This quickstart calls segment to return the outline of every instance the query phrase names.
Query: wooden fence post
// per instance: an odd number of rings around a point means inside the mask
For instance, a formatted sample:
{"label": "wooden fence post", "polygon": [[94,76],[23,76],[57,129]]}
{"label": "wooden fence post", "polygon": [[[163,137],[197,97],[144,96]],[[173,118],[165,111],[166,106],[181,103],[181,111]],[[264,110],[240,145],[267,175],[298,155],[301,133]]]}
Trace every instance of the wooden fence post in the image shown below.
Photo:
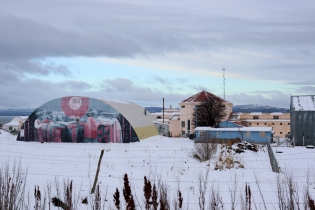
{"label": "wooden fence post", "polygon": [[102,150],[101,153],[101,155],[100,155],[97,169],[95,177],[93,186],[91,190],[91,193],[89,194],[93,194],[95,190],[96,184],[98,179],[98,175],[100,170],[101,161],[104,153],[104,150]]}

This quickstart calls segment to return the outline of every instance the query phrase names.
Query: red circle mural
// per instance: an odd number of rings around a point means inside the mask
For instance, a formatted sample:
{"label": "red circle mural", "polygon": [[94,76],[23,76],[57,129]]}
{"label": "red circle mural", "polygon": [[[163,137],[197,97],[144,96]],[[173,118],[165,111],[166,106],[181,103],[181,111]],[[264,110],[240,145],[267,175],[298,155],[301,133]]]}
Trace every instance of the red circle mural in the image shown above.
{"label": "red circle mural", "polygon": [[63,97],[61,100],[61,107],[66,116],[71,117],[81,117],[86,114],[89,108],[89,98],[85,97],[81,97],[72,96],[68,97]]}

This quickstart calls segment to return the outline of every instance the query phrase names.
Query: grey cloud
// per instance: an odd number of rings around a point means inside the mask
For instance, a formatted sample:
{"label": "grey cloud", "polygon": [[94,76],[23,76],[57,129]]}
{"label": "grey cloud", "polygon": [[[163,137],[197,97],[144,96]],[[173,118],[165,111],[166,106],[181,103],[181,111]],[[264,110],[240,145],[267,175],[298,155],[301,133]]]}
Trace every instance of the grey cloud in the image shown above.
{"label": "grey cloud", "polygon": [[[315,29],[314,10],[312,6],[308,7],[303,4],[305,9],[303,13],[296,12],[279,12],[276,16],[268,11],[259,18],[249,17],[240,17],[236,14],[226,15],[212,15],[207,12],[200,13],[190,12],[183,7],[172,3],[172,7],[162,4],[158,6],[142,2],[138,4],[97,1],[62,1],[48,0],[43,3],[37,0],[30,0],[27,4],[23,1],[2,0],[0,4],[0,8],[5,8],[0,14],[0,46],[0,64],[8,64],[32,73],[46,74],[50,66],[40,68],[29,61],[36,59],[40,60],[49,57],[62,57],[85,56],[90,57],[103,56],[116,58],[158,55],[163,56],[173,53],[179,54],[184,53],[207,52],[214,54],[227,52],[231,50],[244,51],[267,54],[274,58],[262,58],[256,56],[255,64],[241,64],[235,61],[230,63],[234,70],[235,74],[260,79],[280,80],[284,79],[289,80],[294,78],[294,74],[281,74],[289,69],[309,72],[314,66]],[[65,75],[70,73],[61,65],[56,71]],[[191,62],[188,66],[196,66]],[[293,62],[287,63],[288,58]],[[257,76],[256,72],[261,72]]]}
{"label": "grey cloud", "polygon": [[[118,78],[116,79],[109,80],[104,80],[104,90],[100,91],[100,95],[119,100],[126,101],[131,101],[143,104],[152,105],[156,104],[160,104],[163,98],[170,104],[177,106],[179,102],[190,96],[189,94],[183,94],[171,92],[166,92],[159,90],[147,87],[142,86],[128,79],[124,78]],[[107,90],[111,90],[108,93]]]}
{"label": "grey cloud", "polygon": [[82,81],[78,81],[70,80],[71,81],[67,81],[58,83],[56,84],[60,86],[60,87],[65,89],[69,91],[86,91],[91,89],[92,87],[91,85],[87,83]]}
{"label": "grey cloud", "polygon": [[107,91],[115,93],[115,92],[119,92],[128,93],[132,92],[135,87],[134,83],[130,80],[125,78],[118,78],[116,79],[107,79],[103,81],[104,83],[104,90]]}
{"label": "grey cloud", "polygon": [[160,77],[157,76],[153,79],[155,79],[155,81],[159,82],[161,84],[165,85],[166,84],[170,84],[170,81],[168,79],[164,79]]}
{"label": "grey cloud", "polygon": [[252,95],[253,93],[260,94],[273,94],[276,92],[274,91],[251,91]]}
{"label": "grey cloud", "polygon": [[19,80],[19,75],[13,73],[13,72],[5,70],[6,71],[0,69],[0,86],[1,88],[6,87],[9,85],[11,85],[15,83],[16,84],[18,84]]}
{"label": "grey cloud", "polygon": [[188,87],[194,90],[199,92],[200,91],[204,90],[209,91],[209,88],[205,87],[206,86],[202,86],[198,85],[200,86],[193,85],[189,85]]}
{"label": "grey cloud", "polygon": [[266,105],[289,108],[290,104],[290,94],[285,94],[279,91],[273,91],[272,93],[268,94],[268,97],[265,96],[261,94],[252,94],[240,93],[227,95],[226,99],[236,105],[243,104],[255,104]]}
{"label": "grey cloud", "polygon": [[[254,19],[246,20],[241,18],[225,17],[211,17],[187,13],[183,10],[174,11],[165,7],[158,7],[143,5],[135,5],[123,3],[115,3],[88,1],[47,1],[34,9],[32,5],[18,2],[3,1],[2,5],[7,7],[12,15],[4,14],[0,15],[0,24],[7,26],[2,28],[0,42],[4,46],[3,51],[8,49],[7,56],[32,56],[36,57],[53,56],[72,56],[83,55],[87,56],[132,57],[136,55],[159,54],[174,52],[191,52],[201,49],[205,50],[210,49],[214,50],[235,47],[257,46],[265,48],[272,46],[294,47],[298,45],[307,46],[314,45],[313,37],[315,32],[312,28],[315,22],[311,16],[306,20],[298,18],[289,21],[285,20]],[[34,12],[37,16],[30,14]],[[30,1],[33,3],[38,1]]]}
{"label": "grey cloud", "polygon": [[76,81],[70,80],[63,82],[54,82],[46,80],[38,79],[33,79],[21,78],[18,76],[14,77],[10,77],[14,80],[9,80],[6,85],[0,85],[1,89],[0,100],[0,106],[7,108],[35,108],[55,98],[61,97],[69,95],[83,95],[87,94],[89,89],[90,89],[91,85],[81,81]]}
{"label": "grey cloud", "polygon": [[[58,74],[68,77],[72,75],[66,65],[58,65],[51,63],[45,63],[45,59],[51,58],[84,56],[91,57],[102,56],[119,58],[126,57],[131,58],[155,56],[166,56],[173,53],[180,55],[185,54],[198,56],[200,52],[206,52],[210,59],[213,54],[231,58],[227,72],[241,77],[270,80],[289,81],[298,85],[303,85],[301,81],[311,81],[315,79],[314,68],[315,26],[314,11],[314,4],[299,4],[299,11],[291,7],[290,12],[276,10],[264,12],[256,16],[243,17],[241,13],[213,15],[209,12],[208,7],[200,8],[194,8],[196,12],[192,12],[179,1],[172,4],[169,8],[168,4],[150,5],[145,1],[138,4],[101,1],[69,0],[65,1],[55,0],[32,0],[28,1],[2,0],[0,4],[0,84],[2,91],[0,98],[1,106],[33,106],[34,101],[43,102],[54,97],[59,97],[65,94],[83,94],[109,96],[120,100],[124,99],[142,101],[159,102],[159,98],[165,98],[176,103],[188,97],[189,95],[174,93],[167,93],[140,85],[130,80],[122,78],[105,80],[102,91],[91,91],[91,84],[81,82],[65,84],[43,80],[28,80],[24,75],[29,74],[43,75]],[[230,95],[236,103],[243,101],[248,104],[250,100],[257,100],[268,105],[287,104],[285,95],[278,93],[256,92],[256,95],[242,94]],[[218,62],[218,57],[214,57],[212,61],[192,61],[180,60],[181,65],[199,69],[208,69],[212,62]],[[208,88],[195,85],[189,88],[198,91]],[[271,94],[270,98],[261,96],[263,94]],[[186,78],[179,78],[183,82],[188,82]],[[243,52],[242,59],[236,57]],[[162,78],[159,82],[168,82]],[[31,104],[24,104],[27,100]],[[65,90],[60,87],[67,86]]]}
{"label": "grey cloud", "polygon": [[302,86],[298,88],[298,91],[304,93],[310,93],[314,94],[315,90],[315,86],[314,85],[312,86]]}
{"label": "grey cloud", "polygon": [[295,81],[287,82],[287,84],[292,85],[315,85],[315,80],[313,81]]}
{"label": "grey cloud", "polygon": [[[162,105],[162,98],[165,98],[165,105],[168,106],[178,107],[178,103],[201,90],[193,90],[189,93],[184,94],[180,91],[171,90],[167,91],[163,91],[144,86],[140,84],[125,78],[108,79],[103,81],[103,85],[96,91],[92,89],[92,85],[82,81],[69,80],[64,82],[54,82],[46,80],[21,78],[12,74],[5,74],[8,82],[4,85],[0,84],[1,89],[0,100],[0,106],[6,108],[35,108],[55,98],[71,95],[76,95],[100,98],[104,98],[123,101],[130,101],[145,106],[153,106]],[[277,91],[273,91],[268,94],[269,97],[263,96],[262,93],[258,94],[244,94],[246,93],[231,94],[226,96],[227,100],[235,104],[248,104],[253,103],[265,105],[272,105],[282,107],[288,107],[289,105],[290,95]]]}
{"label": "grey cloud", "polygon": [[178,78],[177,80],[181,83],[185,83],[189,80],[186,78]]}

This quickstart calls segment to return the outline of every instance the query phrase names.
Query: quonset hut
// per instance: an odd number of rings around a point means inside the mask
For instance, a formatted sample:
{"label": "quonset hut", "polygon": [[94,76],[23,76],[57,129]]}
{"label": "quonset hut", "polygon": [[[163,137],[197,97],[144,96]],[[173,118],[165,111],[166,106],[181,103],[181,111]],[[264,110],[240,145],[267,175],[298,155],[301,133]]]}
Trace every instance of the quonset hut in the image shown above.
{"label": "quonset hut", "polygon": [[315,96],[313,95],[306,95],[304,96],[291,96],[291,100],[290,109],[291,115],[290,119],[291,123],[290,123],[292,135],[291,137],[294,138],[295,144],[297,146],[315,145],[315,128],[314,130],[315,124]]}
{"label": "quonset hut", "polygon": [[113,101],[108,100],[77,96],[66,97],[55,99],[46,103],[35,110],[28,118],[22,126],[17,138],[18,141],[58,142],[95,143],[107,143],[111,142],[120,143],[125,143],[134,142],[159,134],[153,122],[154,118],[151,114],[142,107],[133,103]]}

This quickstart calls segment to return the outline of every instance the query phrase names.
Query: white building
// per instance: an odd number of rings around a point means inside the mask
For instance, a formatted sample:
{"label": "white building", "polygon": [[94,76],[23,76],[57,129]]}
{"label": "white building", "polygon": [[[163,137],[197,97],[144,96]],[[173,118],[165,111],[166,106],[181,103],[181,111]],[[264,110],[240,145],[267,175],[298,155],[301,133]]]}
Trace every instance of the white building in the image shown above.
{"label": "white building", "polygon": [[18,116],[14,117],[9,123],[3,125],[3,130],[10,131],[14,130],[19,131],[21,126],[25,121],[26,119],[27,121],[28,116]]}

